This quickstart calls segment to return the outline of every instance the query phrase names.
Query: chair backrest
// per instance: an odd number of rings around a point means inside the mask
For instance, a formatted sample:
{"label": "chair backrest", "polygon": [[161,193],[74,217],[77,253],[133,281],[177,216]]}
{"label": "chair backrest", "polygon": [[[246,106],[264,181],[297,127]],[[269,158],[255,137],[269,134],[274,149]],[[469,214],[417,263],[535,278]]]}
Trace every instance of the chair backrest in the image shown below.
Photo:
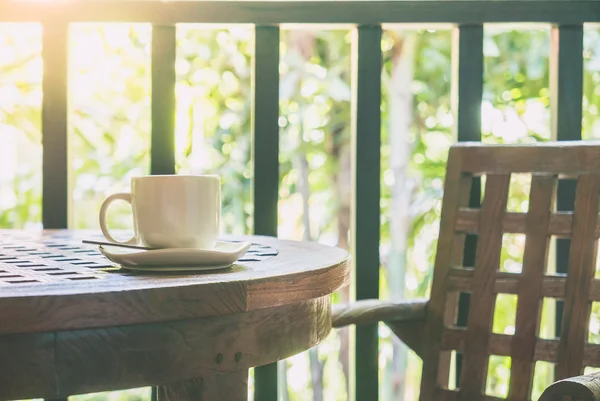
{"label": "chair backrest", "polygon": [[[497,398],[484,394],[490,354],[511,357],[510,387],[507,400],[530,400],[535,360],[556,363],[556,379],[579,375],[585,366],[598,366],[600,362],[600,345],[588,344],[588,328],[592,301],[600,301],[600,281],[594,278],[598,241],[600,230],[598,218],[600,189],[600,144],[592,142],[558,143],[513,146],[509,145],[494,146],[468,143],[453,146],[449,154],[435,267],[424,337],[421,401],[459,400],[464,401],[492,400]],[[564,300],[561,337],[557,339],[540,339],[538,335],[542,300],[545,296]],[[509,273],[499,270],[503,233],[520,233],[526,236],[522,273]],[[492,333],[492,324],[496,299],[499,293],[516,294],[518,298],[514,335]],[[511,173],[532,174],[528,213],[511,213],[506,211]],[[547,265],[551,237],[570,238],[568,265],[568,275],[548,273]],[[574,212],[555,212],[558,180],[574,180],[576,187],[574,195]],[[452,350],[462,354],[462,370],[458,389],[448,390],[450,355]],[[469,309],[466,327],[456,326],[459,293],[470,293]],[[465,238],[468,234],[477,235],[474,266],[464,264]],[[468,208],[471,188],[479,179],[484,183],[483,198],[480,206]]]}

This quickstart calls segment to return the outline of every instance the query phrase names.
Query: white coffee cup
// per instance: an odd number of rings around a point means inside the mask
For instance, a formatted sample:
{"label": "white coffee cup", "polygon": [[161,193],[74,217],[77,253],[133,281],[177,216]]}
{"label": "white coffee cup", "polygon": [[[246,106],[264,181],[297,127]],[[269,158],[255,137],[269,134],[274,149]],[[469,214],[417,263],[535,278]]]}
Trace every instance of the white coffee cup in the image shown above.
{"label": "white coffee cup", "polygon": [[[141,245],[156,248],[191,248],[210,249],[215,246],[219,231],[221,205],[220,186],[220,178],[216,175],[156,175],[135,177],[131,181],[131,192],[113,194],[106,198],[101,205],[99,218],[101,231],[107,240],[116,243],[132,245]],[[118,241],[110,234],[106,221],[106,215],[109,205],[116,200],[123,200],[131,205],[133,213],[134,237],[126,241]]]}

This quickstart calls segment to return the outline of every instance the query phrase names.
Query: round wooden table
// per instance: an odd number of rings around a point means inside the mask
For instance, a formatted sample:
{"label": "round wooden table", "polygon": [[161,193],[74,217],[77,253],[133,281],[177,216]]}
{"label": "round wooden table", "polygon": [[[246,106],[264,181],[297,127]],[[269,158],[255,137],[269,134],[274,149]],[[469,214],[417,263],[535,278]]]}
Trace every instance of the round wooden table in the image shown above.
{"label": "round wooden table", "polygon": [[207,273],[142,273],[126,271],[110,262],[99,253],[96,246],[83,244],[80,240],[93,237],[96,233],[63,230],[36,232],[8,230],[0,232],[0,399],[60,398],[76,394],[158,385],[158,397],[166,399],[247,400],[247,374],[250,367],[265,365],[301,352],[321,342],[331,330],[330,294],[349,282],[348,254],[343,250],[312,243],[277,240],[269,237],[244,237],[235,239],[252,241],[253,245],[246,255],[229,269]]}

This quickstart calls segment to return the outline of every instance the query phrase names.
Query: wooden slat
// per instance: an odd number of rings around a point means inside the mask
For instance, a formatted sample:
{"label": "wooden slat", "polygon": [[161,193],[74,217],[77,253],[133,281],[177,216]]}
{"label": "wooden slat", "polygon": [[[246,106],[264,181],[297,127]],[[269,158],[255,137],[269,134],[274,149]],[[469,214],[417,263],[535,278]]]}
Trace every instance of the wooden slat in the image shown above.
{"label": "wooden slat", "polygon": [[529,173],[533,172],[551,174],[575,175],[600,169],[600,141],[580,141],[562,142],[558,145],[554,142],[523,145],[513,145],[479,146],[474,142],[453,145],[465,160],[463,168],[466,173],[485,174]]}
{"label": "wooden slat", "polygon": [[595,271],[597,251],[597,240],[593,237],[598,218],[600,187],[600,175],[596,174],[589,175],[583,175],[578,179],[574,213],[573,234],[571,241],[569,265],[561,336],[558,353],[557,378],[562,379],[582,373],[583,368],[584,344],[588,329],[590,306],[588,299],[591,281]]}
{"label": "wooden slat", "polygon": [[435,23],[478,24],[489,22],[559,22],[567,23],[600,22],[600,4],[594,1],[578,0],[554,0],[550,7],[544,1],[530,0],[505,0],[493,1],[485,0],[451,1],[445,0],[355,1],[304,1],[300,3],[292,0],[278,2],[262,1],[229,2],[225,1],[202,1],[202,7],[186,1],[159,2],[133,1],[106,1],[96,0],[81,2],[59,2],[51,4],[38,0],[29,2],[7,1],[0,2],[0,22],[26,21],[39,21],[45,18],[78,22],[149,22],[167,25],[178,23],[255,23],[263,25],[285,23],[303,23],[366,24],[427,22]]}
{"label": "wooden slat", "polygon": [[21,333],[9,335],[0,335],[0,383],[0,400],[31,399],[51,395],[56,395],[58,391],[55,372],[56,356],[54,351],[55,337],[54,333],[28,334]]}
{"label": "wooden slat", "polygon": [[[583,71],[583,25],[563,26],[553,27],[551,32],[550,55],[550,83],[551,121],[552,139],[560,141],[574,141],[581,140],[582,97],[583,89],[582,79]],[[557,211],[572,211],[574,206],[576,180],[560,180],[557,190]],[[570,241],[558,238],[556,242],[556,272],[566,273],[569,259]],[[564,304],[559,300],[556,305],[555,334],[560,335]]]}
{"label": "wooden slat", "polygon": [[[535,344],[535,348],[533,356],[533,361],[542,361],[555,363],[557,359],[557,353],[560,341],[552,339],[538,339]],[[466,329],[462,328],[448,328],[444,330],[442,345],[441,349],[446,350],[454,350],[461,352],[465,350],[466,334]],[[489,354],[501,356],[510,356],[514,341],[514,337],[510,335],[500,334],[491,334],[490,337],[487,351]],[[588,366],[600,366],[600,345],[596,344],[584,343],[584,350],[583,365]]]}
{"label": "wooden slat", "polygon": [[[510,356],[512,351],[514,337],[510,335],[500,334],[490,334],[486,353],[499,356]],[[467,333],[466,329],[460,328],[453,328],[451,329],[445,329],[443,337],[442,349],[453,350],[460,352],[465,350],[467,339]],[[550,362],[555,362],[556,358],[559,341],[553,340],[540,339],[536,341],[532,360],[538,360]],[[596,348],[600,350],[600,346],[596,345],[589,345],[588,348],[592,350]]]}
{"label": "wooden slat", "polygon": [[518,299],[516,315],[515,333],[513,339],[511,353],[511,378],[509,391],[507,399],[513,401],[528,399],[530,395],[535,362],[533,360],[540,318],[540,309],[544,274],[548,257],[549,241],[548,232],[557,176],[533,176],[531,185],[530,198],[530,206],[526,220],[526,241],[523,259],[523,267],[518,287]]}
{"label": "wooden slat", "polygon": [[245,369],[234,373],[219,375],[213,377],[201,379],[195,379],[163,385],[158,387],[158,401],[213,401],[217,400],[238,401],[248,401],[248,373]]}
{"label": "wooden slat", "polygon": [[[352,115],[353,125],[352,140],[353,170],[352,174],[354,201],[352,205],[352,242],[355,271],[355,292],[357,300],[379,298],[379,288],[380,190],[380,163],[381,141],[380,135],[381,117],[381,77],[382,59],[381,46],[382,30],[381,26],[359,26],[354,32],[352,47]],[[355,376],[361,380],[355,380],[355,398],[361,400],[378,399],[378,324],[371,324],[356,327],[355,358]]]}
{"label": "wooden slat", "polygon": [[584,345],[584,349],[583,366],[590,366],[595,367],[600,366],[600,345],[587,343]]}
{"label": "wooden slat", "polygon": [[[559,237],[570,237],[572,232],[572,202],[569,211],[551,213],[548,231],[548,235]],[[477,235],[480,210],[471,208],[462,208],[459,212],[456,228],[456,232],[463,232]],[[502,224],[502,229],[504,233],[519,234],[517,233],[525,234],[525,228],[526,214],[522,213],[507,212],[504,217]],[[596,238],[600,237],[600,223],[596,226],[594,234]]]}
{"label": "wooden slat", "polygon": [[502,219],[506,209],[510,179],[510,174],[504,175],[487,175],[486,180],[485,195],[482,206],[481,223],[474,275],[474,285],[469,313],[467,333],[467,342],[465,346],[465,361],[461,378],[459,395],[460,399],[476,399],[481,396],[487,373],[488,356],[487,349],[494,307],[495,297],[493,292],[494,284],[494,274],[499,265],[503,234],[499,223]]}
{"label": "wooden slat", "polygon": [[[456,323],[460,326],[466,326],[466,321],[468,314],[468,294],[457,292],[446,292],[445,309],[443,320],[445,326],[450,326]],[[467,261],[470,264],[474,264],[476,249],[476,237],[455,231],[452,247],[451,256],[451,266],[462,265]],[[480,180],[469,175],[462,175],[460,179],[459,188],[462,189],[459,204],[463,205],[467,204],[475,206],[479,204],[480,200]],[[437,379],[440,386],[446,388],[449,384],[452,356],[450,351],[440,352],[438,366]],[[456,365],[460,365],[460,356],[457,355]],[[456,384],[458,386],[458,377]]]}
{"label": "wooden slat", "polygon": [[[252,153],[254,168],[253,195],[254,213],[254,233],[258,235],[276,236],[278,223],[279,156],[279,55],[280,35],[279,28],[274,26],[256,26],[255,31],[255,43],[252,76],[252,119]],[[277,364],[268,365],[256,368],[254,377],[255,389],[255,400],[277,401]]]}
{"label": "wooden slat", "polygon": [[152,59],[151,71],[152,86],[151,109],[151,141],[150,174],[175,174],[175,142],[174,138],[175,126],[175,84],[176,78],[175,69],[176,47],[176,27],[155,25],[152,32]]}
{"label": "wooden slat", "polygon": [[64,23],[46,22],[43,27],[42,53],[43,63],[43,77],[42,88],[43,92],[42,113],[43,177],[42,212],[43,227],[47,229],[66,228],[68,224],[68,156],[67,152],[68,118],[68,25]]}
{"label": "wooden slat", "polygon": [[[457,391],[445,389],[436,389],[435,401],[463,401],[459,396],[459,392]],[[483,395],[476,399],[479,401],[500,401],[505,399],[487,395]]]}
{"label": "wooden slat", "polygon": [[[462,292],[469,292],[473,290],[473,280],[474,270],[471,268],[452,268],[448,274],[447,279],[447,291]],[[566,274],[561,275],[543,276],[542,297],[561,298],[565,298]],[[519,274],[504,272],[496,272],[494,289],[494,293],[518,294]],[[600,301],[600,280],[592,279],[590,286],[589,301]]]}
{"label": "wooden slat", "polygon": [[[458,142],[481,141],[481,105],[483,93],[483,24],[475,25],[460,25],[453,30],[452,57],[452,106],[455,117],[455,134]],[[462,253],[463,262],[470,266],[474,265],[477,245],[477,237],[468,233],[465,237]],[[457,317],[457,325],[466,326],[469,312],[469,294],[459,294]],[[472,180],[470,188],[470,195],[468,206],[478,208],[480,204],[481,192],[481,179],[477,177]],[[457,355],[456,362],[456,386],[459,385],[462,368],[462,355]],[[444,377],[440,377],[440,383],[448,382]],[[438,376],[445,375],[447,373],[439,372]],[[444,364],[444,360],[440,359],[440,364]],[[446,355],[446,359],[450,356]]]}
{"label": "wooden slat", "polygon": [[454,229],[459,207],[467,206],[468,198],[464,195],[469,193],[470,182],[464,180],[461,171],[462,160],[457,153],[451,150],[449,156],[444,187],[442,213],[440,223],[440,229],[432,285],[430,301],[428,305],[426,329],[423,334],[424,342],[428,344],[422,352],[423,366],[420,395],[421,401],[436,401],[435,389],[437,385],[439,364],[439,359],[444,323],[443,318],[446,311],[446,283],[450,270],[455,237]]}
{"label": "wooden slat", "polygon": [[[473,291],[473,286],[474,270],[471,268],[454,268],[449,271],[447,282],[447,290],[454,292],[468,292]],[[494,280],[494,293],[518,294],[519,281],[521,276],[519,274],[504,272],[496,272]],[[542,297],[564,298],[566,281],[566,276],[546,276],[543,278],[542,291]],[[590,299],[600,299],[600,280],[594,280],[592,286],[592,290],[590,294]]]}

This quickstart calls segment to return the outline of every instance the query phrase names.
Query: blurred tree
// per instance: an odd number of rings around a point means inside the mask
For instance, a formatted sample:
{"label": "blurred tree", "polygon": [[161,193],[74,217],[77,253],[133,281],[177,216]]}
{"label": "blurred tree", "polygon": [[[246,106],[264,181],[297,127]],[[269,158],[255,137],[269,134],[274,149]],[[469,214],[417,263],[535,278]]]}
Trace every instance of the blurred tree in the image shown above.
{"label": "blurred tree", "polygon": [[[434,255],[447,150],[453,140],[450,101],[450,71],[451,37],[449,29],[392,29],[384,35],[382,155],[381,295],[386,298],[427,296]],[[280,96],[280,235],[285,238],[314,240],[348,249],[350,238],[350,36],[346,30],[283,31]],[[71,31],[71,161],[73,204],[71,220],[73,228],[96,228],[95,210],[106,194],[126,189],[130,176],[148,173],[151,26],[147,24],[75,24]],[[176,145],[178,172],[195,173],[216,172],[223,177],[223,233],[250,233],[252,228],[250,141],[250,71],[252,28],[208,29],[194,25],[178,26]],[[36,24],[0,24],[0,228],[40,227],[41,167],[40,109],[41,105],[41,27]],[[482,108],[484,141],[495,143],[524,142],[549,139],[548,28],[518,30],[490,24],[485,35],[485,88]],[[318,349],[288,359],[280,368],[288,373],[282,396],[290,401],[347,400],[349,377],[349,330],[335,331]],[[382,399],[418,399],[419,360],[395,341],[387,328],[381,327]],[[600,29],[588,26],[585,37],[584,138],[600,137]],[[490,360],[489,394],[505,394],[509,379],[508,358]],[[493,329],[503,333],[514,329],[514,298],[498,298]],[[520,270],[523,246],[521,237],[506,237],[501,267],[508,271]],[[509,209],[527,210],[528,178],[516,176],[511,185]],[[111,209],[111,224],[124,228],[131,227],[130,211],[124,206]],[[552,376],[552,366],[538,364],[533,392],[537,395]],[[97,400],[112,398],[135,399],[147,396],[147,390],[85,396]],[[598,334],[599,308],[593,308],[592,332]],[[552,308],[544,308],[544,325],[551,325]],[[335,302],[349,300],[347,290],[334,295]]]}

